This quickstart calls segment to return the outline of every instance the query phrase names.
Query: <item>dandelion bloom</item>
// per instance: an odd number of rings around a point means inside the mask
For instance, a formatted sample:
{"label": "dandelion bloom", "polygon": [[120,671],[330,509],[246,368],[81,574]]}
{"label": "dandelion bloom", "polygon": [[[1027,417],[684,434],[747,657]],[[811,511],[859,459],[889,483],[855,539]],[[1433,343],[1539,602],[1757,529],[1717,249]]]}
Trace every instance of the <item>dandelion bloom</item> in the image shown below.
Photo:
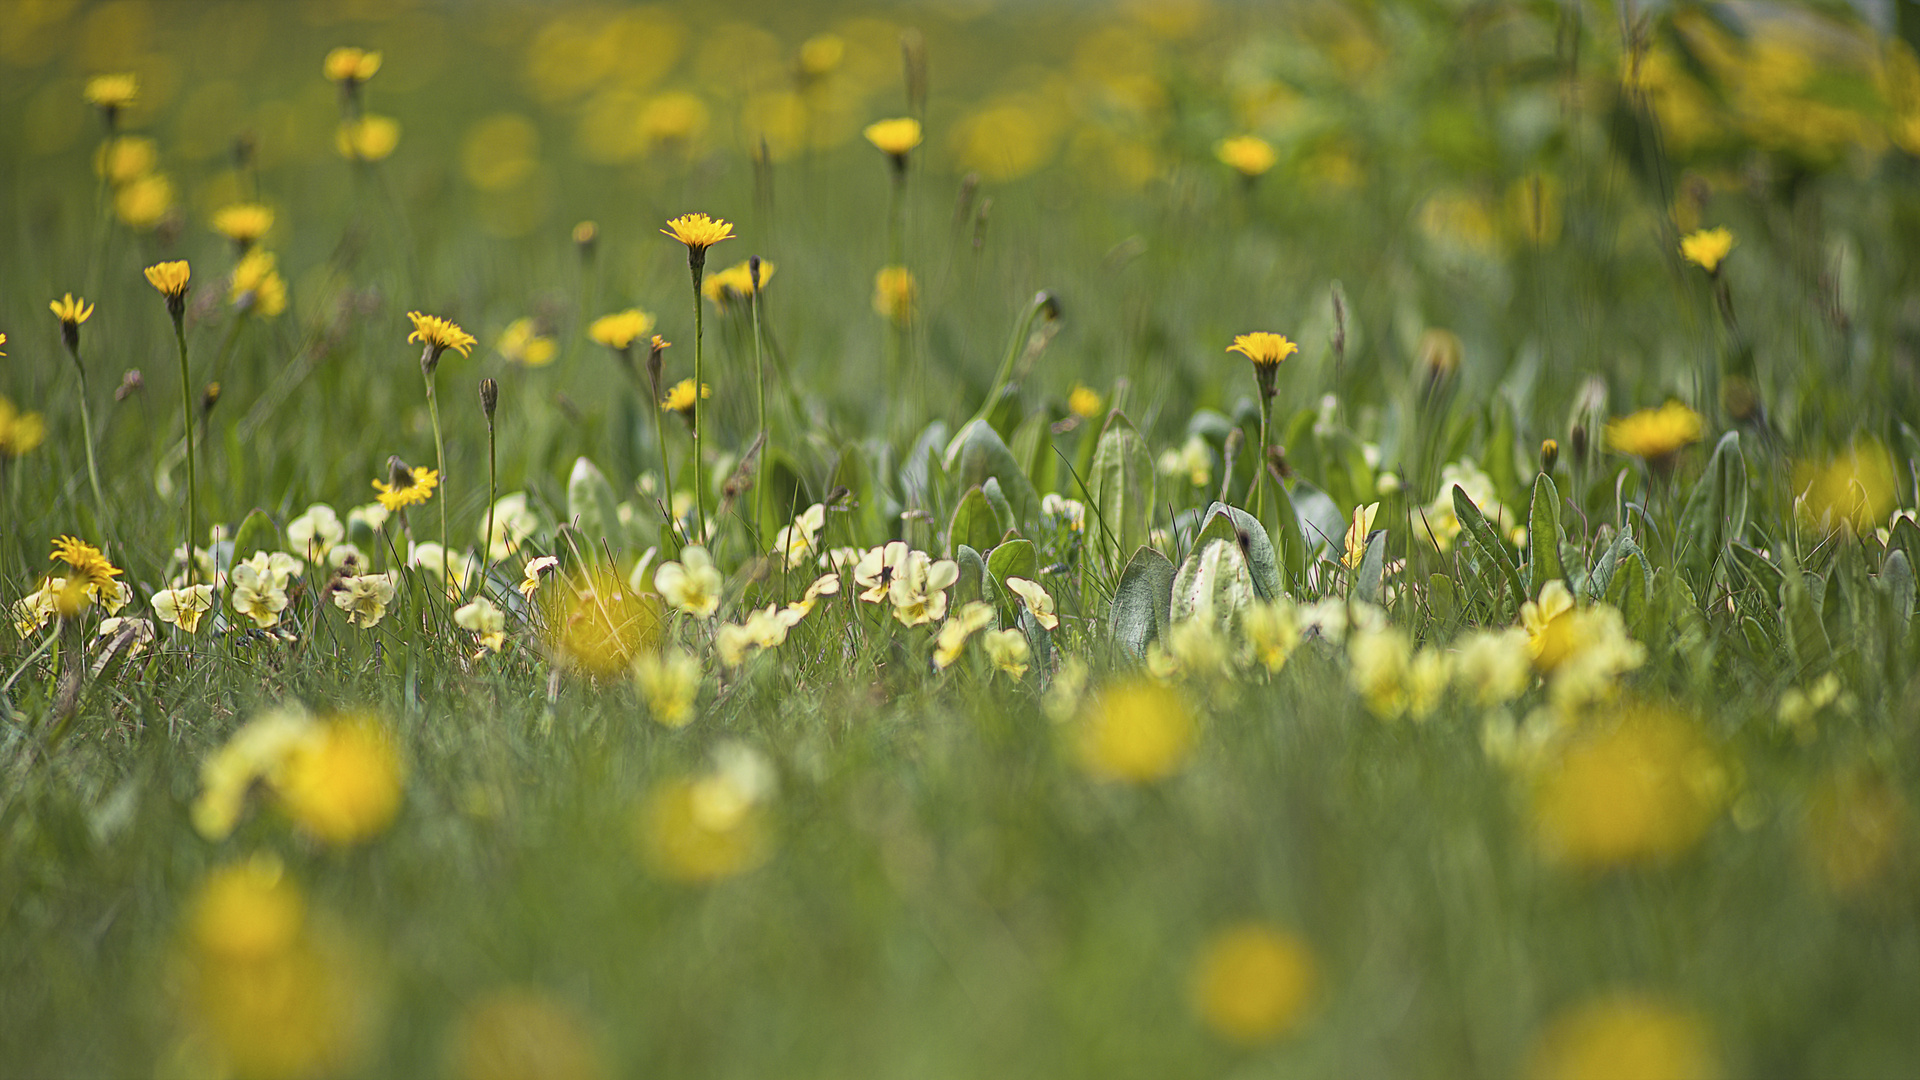
{"label": "dandelion bloom", "polygon": [[902,159],[923,141],[922,127],[918,120],[909,117],[884,120],[872,124],[864,129],[863,135],[871,144],[893,158]]}
{"label": "dandelion bloom", "polygon": [[557,355],[557,346],[553,339],[539,334],[534,319],[524,317],[511,322],[503,332],[496,347],[501,356],[510,362],[529,367],[540,367],[551,363]]}
{"label": "dandelion bloom", "polygon": [[372,481],[379,503],[390,513],[406,507],[425,503],[431,498],[433,490],[438,482],[438,471],[424,467],[413,467],[411,471],[411,482],[397,487],[377,479]]}
{"label": "dandelion bloom", "polygon": [[175,190],[172,181],[163,174],[151,173],[137,178],[120,188],[114,199],[115,212],[122,222],[132,229],[144,231],[153,229],[163,220],[174,205]]}
{"label": "dandelion bloom", "polygon": [[722,241],[733,238],[732,225],[722,220],[713,219],[703,213],[695,213],[681,216],[667,221],[668,228],[661,230],[663,234],[670,236],[687,247],[691,253],[704,253],[707,248]]}
{"label": "dandelion bloom", "polygon": [[382,64],[382,53],[353,47],[341,47],[330,50],[323,63],[323,72],[329,81],[351,85],[365,82],[376,74]]}
{"label": "dandelion bloom", "polygon": [[1220,140],[1215,147],[1216,158],[1249,179],[1260,176],[1271,170],[1277,162],[1277,152],[1266,140],[1254,135],[1241,135]]}
{"label": "dandelion bloom", "polygon": [[1698,1015],[1673,1003],[1644,994],[1617,992],[1579,1004],[1553,1017],[1530,1054],[1526,1075],[1533,1080],[1584,1080],[1611,1077],[1670,1078],[1674,1080],[1707,1080],[1722,1074],[1710,1030]]}
{"label": "dandelion bloom", "polygon": [[473,345],[477,343],[477,339],[463,330],[454,322],[437,316],[425,315],[416,311],[407,313],[414,329],[407,339],[409,343],[423,343],[436,356],[450,348],[465,357],[470,356]]}
{"label": "dandelion bloom", "polygon": [[70,536],[61,536],[54,541],[50,561],[65,562],[71,569],[70,577],[82,583],[98,599],[105,599],[116,593],[120,583],[115,580],[123,571],[113,565],[98,548]]}
{"label": "dandelion bloom", "polygon": [[215,213],[212,220],[213,229],[233,242],[243,247],[251,246],[272,228],[275,219],[274,210],[260,203],[239,203],[222,208]]}
{"label": "dandelion bloom", "polygon": [[903,266],[886,266],[876,273],[872,305],[875,312],[899,325],[903,325],[911,319],[917,292],[916,280],[910,270]]}
{"label": "dandelion bloom", "polygon": [[635,308],[629,309],[599,317],[590,324],[588,334],[593,341],[611,349],[623,351],[629,348],[633,341],[647,334],[656,324],[655,316]]}
{"label": "dandelion bloom", "polygon": [[1577,868],[1602,869],[1625,865],[1669,862],[1688,851],[1702,838],[1719,813],[1729,782],[1719,755],[1691,721],[1662,707],[1632,707],[1612,720],[1589,726],[1540,767],[1531,794],[1531,816],[1540,847],[1548,857]]}
{"label": "dandelion bloom", "polygon": [[19,457],[38,447],[44,441],[46,432],[44,418],[38,413],[19,411],[12,401],[0,395],[0,457],[11,458]]}
{"label": "dandelion bloom", "polygon": [[668,648],[658,653],[646,651],[639,654],[634,665],[635,680],[647,702],[649,713],[656,722],[668,728],[683,728],[693,717],[693,710],[703,677],[702,669],[694,656],[678,648]]}
{"label": "dandelion bloom", "polygon": [[1318,979],[1313,953],[1295,935],[1265,924],[1247,923],[1231,927],[1212,936],[1195,960],[1190,978],[1190,991],[1195,1010],[1208,1028],[1226,1039],[1243,1044],[1264,1043],[1297,1029],[1311,1003]]}
{"label": "dandelion bloom", "polygon": [[1112,687],[1085,703],[1074,736],[1074,748],[1081,767],[1091,775],[1105,779],[1137,783],[1156,781],[1171,775],[1183,765],[1198,739],[1198,723],[1185,700],[1170,688],[1138,678]]}
{"label": "dandelion bloom", "polygon": [[397,747],[385,728],[370,717],[351,716],[317,726],[311,734],[294,745],[275,777],[275,785],[285,810],[304,831],[325,842],[339,846],[359,843],[383,832],[397,815],[404,788],[404,774]]}
{"label": "dandelion bloom", "polygon": [[[689,378],[682,380],[669,389],[662,401],[662,407],[670,412],[690,413],[694,406],[693,380]],[[712,398],[712,389],[710,385],[701,384],[700,391],[700,398]]]}
{"label": "dandelion bloom", "polygon": [[1259,367],[1274,367],[1299,351],[1298,346],[1283,335],[1269,332],[1255,332],[1236,336],[1226,351],[1241,353]]}
{"label": "dandelion bloom", "polygon": [[152,139],[138,136],[120,136],[102,145],[95,158],[96,173],[118,186],[129,183],[152,172],[157,162],[157,147]]}
{"label": "dandelion bloom", "polygon": [[113,111],[129,106],[138,98],[139,82],[137,75],[130,73],[118,73],[95,76],[86,83],[83,95],[86,102],[102,110]]}
{"label": "dandelion bloom", "polygon": [[93,312],[93,306],[82,299],[77,300],[70,294],[64,294],[61,300],[51,302],[50,307],[52,311],[64,326],[76,327],[88,320]]}
{"label": "dandelion bloom", "polygon": [[392,154],[400,136],[400,125],[392,118],[368,113],[354,120],[343,121],[336,131],[336,148],[342,157],[359,162],[370,163],[383,160]]}
{"label": "dandelion bloom", "polygon": [[186,260],[159,263],[147,268],[144,273],[146,278],[154,288],[171,301],[177,301],[184,297],[189,287],[190,267]]}
{"label": "dandelion bloom", "polygon": [[1734,235],[1724,227],[1696,230],[1681,239],[1681,253],[1686,260],[1702,268],[1710,274],[1717,273],[1719,267],[1735,243]]}
{"label": "dandelion bloom", "polygon": [[[702,294],[724,313],[732,304],[744,301],[755,294],[752,261],[744,261],[738,264],[707,276],[702,283]],[[775,265],[770,261],[762,260],[759,265],[759,285],[763,289],[774,273]]]}
{"label": "dandelion bloom", "polygon": [[1613,450],[1652,462],[1664,461],[1685,447],[1701,440],[1704,433],[1704,421],[1701,415],[1675,399],[1657,408],[1644,409],[1624,417],[1608,421],[1605,427],[1606,444]]}
{"label": "dandelion bloom", "polygon": [[1098,416],[1103,404],[1101,394],[1083,384],[1076,384],[1070,392],[1067,403],[1069,411],[1083,419],[1091,420]]}
{"label": "dandelion bloom", "polygon": [[1823,463],[1804,461],[1794,465],[1793,490],[1805,497],[1799,503],[1800,516],[1812,525],[1834,527],[1842,520],[1850,521],[1857,532],[1866,532],[1886,522],[1897,501],[1898,477],[1893,456],[1878,443],[1868,440]]}
{"label": "dandelion bloom", "polygon": [[287,304],[287,285],[276,269],[276,258],[273,253],[256,248],[245,255],[234,269],[228,301],[233,305],[267,318],[274,318],[284,312]]}

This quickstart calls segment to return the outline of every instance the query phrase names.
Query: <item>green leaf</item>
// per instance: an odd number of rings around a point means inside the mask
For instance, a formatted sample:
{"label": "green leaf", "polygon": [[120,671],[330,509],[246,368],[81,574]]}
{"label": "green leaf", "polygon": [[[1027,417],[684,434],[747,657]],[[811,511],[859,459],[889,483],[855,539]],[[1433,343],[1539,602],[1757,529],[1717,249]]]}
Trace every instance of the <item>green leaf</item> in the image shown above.
{"label": "green leaf", "polygon": [[986,556],[987,569],[996,585],[1000,587],[1001,625],[1011,625],[1015,616],[1012,592],[1003,587],[1008,578],[1015,577],[1037,582],[1039,575],[1038,557],[1034,544],[1027,539],[1014,539],[1002,543],[992,549]]}
{"label": "green leaf", "polygon": [[[1630,534],[1624,532],[1603,546],[1593,564],[1586,579],[1586,595],[1589,600],[1606,599],[1616,572],[1621,551],[1620,541]],[[1602,526],[1601,537],[1605,536],[1609,526]]]}
{"label": "green leaf", "polygon": [[955,610],[965,602],[992,600],[988,581],[986,564],[977,550],[969,546],[961,545],[955,549],[955,558],[958,568],[958,576],[949,610]]}
{"label": "green leaf", "polygon": [[1537,598],[1548,581],[1566,577],[1560,556],[1561,532],[1559,517],[1559,492],[1551,477],[1543,473],[1537,476],[1534,486],[1529,522],[1530,582],[1530,596]]}
{"label": "green leaf", "polygon": [[1269,484],[1267,490],[1272,496],[1271,509],[1267,511],[1270,542],[1276,544],[1286,569],[1285,581],[1297,584],[1304,581],[1307,562],[1307,546],[1293,497],[1282,484]]}
{"label": "green leaf", "polygon": [[1355,577],[1353,592],[1353,599],[1372,604],[1380,604],[1382,595],[1385,552],[1387,534],[1386,530],[1375,530],[1368,538],[1362,560]]}
{"label": "green leaf", "polygon": [[980,489],[993,511],[998,531],[996,541],[1010,533],[1018,535],[1019,525],[1013,511],[996,478],[989,477]]}
{"label": "green leaf", "polygon": [[1890,601],[1895,622],[1894,626],[1895,642],[1904,641],[1908,630],[1915,600],[1916,590],[1914,571],[1904,552],[1896,548],[1888,553],[1879,576],[1879,584]]}
{"label": "green leaf", "polygon": [[1002,535],[993,510],[980,487],[976,486],[968,490],[956,505],[950,524],[946,549],[949,555],[956,554],[963,546],[977,550],[991,549]]}
{"label": "green leaf", "polygon": [[1679,565],[1697,582],[1704,586],[1725,549],[1745,528],[1747,517],[1747,473],[1737,431],[1728,431],[1718,442],[1706,470],[1689,495],[1678,526],[1680,556]]}
{"label": "green leaf", "polygon": [[1175,569],[1169,559],[1156,549],[1143,546],[1135,552],[1122,574],[1109,610],[1109,637],[1120,654],[1135,662],[1144,661],[1149,644],[1163,635],[1171,622],[1170,608]]}
{"label": "green leaf", "polygon": [[1800,679],[1823,670],[1832,662],[1830,642],[1804,575],[1790,553],[1783,550],[1782,557],[1786,563],[1779,598],[1782,623],[1789,652],[1795,664],[1795,678]]}
{"label": "green leaf", "polygon": [[1645,612],[1652,589],[1640,550],[1635,545],[1620,558],[1606,597],[1608,603],[1621,611],[1624,620],[1629,627],[1636,626]]}
{"label": "green leaf", "polygon": [[1154,462],[1144,440],[1123,414],[1113,412],[1097,443],[1088,481],[1094,503],[1089,509],[1089,529],[1104,565],[1117,568],[1126,554],[1148,543],[1155,490]]}
{"label": "green leaf", "polygon": [[1306,481],[1296,481],[1290,495],[1291,502],[1297,516],[1297,527],[1304,540],[1304,546],[1301,572],[1304,573],[1305,555],[1324,547],[1336,557],[1342,549],[1348,519],[1330,497]]}
{"label": "green leaf", "polygon": [[1016,431],[1010,445],[1011,452],[1024,470],[1036,491],[1043,493],[1058,490],[1059,458],[1054,452],[1050,418],[1045,411],[1037,411],[1026,418]]}
{"label": "green leaf", "polygon": [[233,547],[233,561],[237,563],[243,561],[259,551],[279,551],[278,530],[271,518],[263,510],[253,509],[244,519],[235,535]]}
{"label": "green leaf", "polygon": [[1784,581],[1784,576],[1780,569],[1759,552],[1743,544],[1735,543],[1730,546],[1733,566],[1738,568],[1751,584],[1768,598],[1769,605],[1778,597],[1780,588]]}
{"label": "green leaf", "polygon": [[1514,561],[1504,542],[1496,533],[1460,485],[1455,484],[1451,492],[1457,518],[1463,528],[1463,533],[1470,537],[1486,558],[1497,566],[1505,579],[1512,598],[1511,603],[1517,605],[1519,598],[1526,596],[1526,590]]}
{"label": "green leaf", "polygon": [[998,479],[1001,488],[1020,523],[1029,528],[1041,518],[1040,500],[1028,478],[1000,437],[985,420],[976,420],[963,427],[947,448],[944,463],[946,473],[963,489],[981,485],[990,477]]}
{"label": "green leaf", "polygon": [[1273,545],[1265,527],[1252,515],[1236,507],[1216,501],[1209,508],[1201,529],[1194,539],[1192,548],[1197,549],[1210,539],[1224,539],[1232,541],[1241,551],[1257,594],[1261,599],[1271,601],[1285,594]]}
{"label": "green leaf", "polygon": [[587,541],[585,555],[590,558],[599,551],[603,540],[617,555],[624,547],[614,491],[603,473],[588,458],[581,456],[575,463],[568,484],[568,515]]}
{"label": "green leaf", "polygon": [[897,521],[899,509],[881,487],[877,477],[885,474],[870,468],[869,455],[875,451],[885,454],[884,446],[871,449],[849,445],[843,447],[829,484],[829,490],[844,487],[850,494],[851,510],[829,514],[823,545],[830,547],[842,543],[862,549],[877,545],[890,537],[889,518]]}
{"label": "green leaf", "polygon": [[1445,574],[1433,573],[1429,579],[1429,601],[1435,620],[1443,626],[1450,624],[1458,613],[1459,604],[1454,583]]}
{"label": "green leaf", "polygon": [[1253,583],[1239,546],[1229,539],[1203,538],[1200,546],[1182,565],[1173,582],[1170,613],[1175,624],[1189,619],[1200,619],[1216,625],[1228,625],[1253,601],[1255,594]]}

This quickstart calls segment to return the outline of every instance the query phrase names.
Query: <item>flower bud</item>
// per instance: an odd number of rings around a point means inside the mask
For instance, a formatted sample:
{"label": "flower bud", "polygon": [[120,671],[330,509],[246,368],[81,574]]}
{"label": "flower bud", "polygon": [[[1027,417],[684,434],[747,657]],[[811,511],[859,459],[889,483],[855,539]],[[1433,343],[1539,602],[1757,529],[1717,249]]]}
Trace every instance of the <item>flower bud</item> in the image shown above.
{"label": "flower bud", "polygon": [[1550,438],[1543,441],[1540,448],[1540,469],[1543,474],[1551,475],[1555,468],[1559,454],[1559,446],[1556,440]]}
{"label": "flower bud", "polygon": [[489,377],[481,380],[479,384],[479,395],[483,411],[490,425],[496,412],[499,395],[499,388],[496,379]]}

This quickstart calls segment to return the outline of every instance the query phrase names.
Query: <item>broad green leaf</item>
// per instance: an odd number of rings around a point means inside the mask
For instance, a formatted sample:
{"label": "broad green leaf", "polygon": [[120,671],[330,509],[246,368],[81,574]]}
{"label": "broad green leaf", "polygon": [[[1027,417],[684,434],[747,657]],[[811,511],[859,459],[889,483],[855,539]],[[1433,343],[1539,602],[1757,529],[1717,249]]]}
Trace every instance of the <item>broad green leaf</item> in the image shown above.
{"label": "broad green leaf", "polygon": [[1566,576],[1560,557],[1561,531],[1559,516],[1559,492],[1551,477],[1543,473],[1537,476],[1534,486],[1529,523],[1529,594],[1537,599],[1546,583]]}
{"label": "broad green leaf", "polygon": [[235,535],[233,546],[233,560],[244,561],[258,551],[276,551],[280,549],[277,526],[263,510],[255,509],[247,514]]}
{"label": "broad green leaf", "polygon": [[1038,582],[1039,567],[1036,549],[1031,541],[1024,539],[1014,539],[999,544],[988,553],[986,559],[987,568],[999,591],[1002,625],[1010,625],[1014,617],[1012,592],[1003,587],[1008,578],[1015,577]]}
{"label": "broad green leaf", "polygon": [[[588,458],[581,456],[575,463],[568,484],[568,514],[593,552],[599,552],[603,540],[616,555],[625,547],[614,492],[604,475]],[[590,559],[592,552],[583,551]]]}
{"label": "broad green leaf", "polygon": [[998,533],[996,540],[1010,533],[1019,534],[1019,524],[1008,500],[1005,496],[996,478],[989,477],[979,489],[993,511]]}
{"label": "broad green leaf", "polygon": [[1784,577],[1779,596],[1781,619],[1789,652],[1794,662],[1796,680],[1825,670],[1832,660],[1830,643],[1808,585],[1808,579],[1788,552],[1783,551]]}
{"label": "broad green leaf", "polygon": [[1217,538],[1205,538],[1199,548],[1187,558],[1174,578],[1170,614],[1174,624],[1190,619],[1199,619],[1217,625],[1229,624],[1254,598],[1254,589],[1239,547],[1233,541]]}
{"label": "broad green leaf", "polygon": [[955,554],[963,547],[971,547],[977,551],[991,549],[1002,535],[992,508],[979,486],[968,490],[956,505],[949,527],[946,551],[951,555]]}
{"label": "broad green leaf", "polygon": [[1040,501],[1031,483],[1001,438],[985,420],[976,420],[963,427],[947,448],[944,463],[946,474],[963,489],[981,485],[990,477],[998,479],[1002,490],[1022,526],[1030,527],[1041,518]]}
{"label": "broad green leaf", "polygon": [[1274,548],[1266,528],[1249,513],[1224,503],[1214,501],[1209,508],[1201,529],[1191,545],[1196,549],[1210,538],[1230,539],[1241,551],[1258,596],[1262,599],[1272,601],[1284,595],[1284,589]]}
{"label": "broad green leaf", "polygon": [[1904,552],[1896,548],[1888,553],[1879,576],[1879,583],[1890,602],[1894,619],[1893,631],[1896,642],[1905,640],[1915,600],[1916,589],[1914,572]]}
{"label": "broad green leaf", "polygon": [[1462,527],[1463,535],[1470,537],[1486,558],[1497,566],[1506,581],[1512,605],[1517,605],[1520,598],[1526,596],[1526,590],[1513,559],[1504,542],[1496,533],[1460,485],[1455,484],[1451,492],[1457,518]]}
{"label": "broad green leaf", "polygon": [[1353,594],[1354,599],[1377,605],[1381,603],[1387,532],[1383,530],[1375,530],[1368,538],[1362,559],[1355,576]]}
{"label": "broad green leaf", "polygon": [[955,558],[958,568],[958,576],[949,607],[951,611],[968,602],[992,600],[985,563],[978,551],[971,546],[960,545],[955,548]]}
{"label": "broad green leaf", "polygon": [[1144,661],[1148,644],[1160,637],[1171,623],[1170,606],[1175,570],[1170,560],[1156,549],[1143,546],[1135,552],[1122,574],[1109,610],[1109,636],[1119,654],[1135,662]]}
{"label": "broad green leaf", "polygon": [[[1323,547],[1335,557],[1342,549],[1348,520],[1331,498],[1306,481],[1296,481],[1290,494],[1291,502],[1297,516],[1297,526],[1304,539],[1305,555]],[[1303,556],[1302,573],[1306,561]]]}
{"label": "broad green leaf", "polygon": [[1678,527],[1680,564],[1694,580],[1704,585],[1725,548],[1745,529],[1747,514],[1747,473],[1737,431],[1728,431],[1719,441],[1702,476],[1688,497]]}
{"label": "broad green leaf", "polygon": [[1088,508],[1088,531],[1106,566],[1118,567],[1127,554],[1148,542],[1155,489],[1153,462],[1145,441],[1126,418],[1116,411],[1099,437],[1088,481],[1094,503]]}

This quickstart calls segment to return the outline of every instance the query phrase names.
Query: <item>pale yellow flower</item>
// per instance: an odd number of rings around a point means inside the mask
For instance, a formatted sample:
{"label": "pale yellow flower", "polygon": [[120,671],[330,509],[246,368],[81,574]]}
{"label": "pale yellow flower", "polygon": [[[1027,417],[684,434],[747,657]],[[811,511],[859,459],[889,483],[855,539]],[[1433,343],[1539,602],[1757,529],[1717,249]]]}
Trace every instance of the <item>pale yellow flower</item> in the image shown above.
{"label": "pale yellow flower", "polygon": [[326,558],[333,547],[345,540],[346,528],[332,507],[325,504],[313,504],[302,514],[288,522],[285,532],[287,552],[307,560],[318,561]]}
{"label": "pale yellow flower", "polygon": [[362,629],[370,629],[382,620],[396,593],[397,582],[391,573],[344,576],[338,579],[332,594],[333,603],[347,614],[349,624]]}
{"label": "pale yellow flower", "polygon": [[1345,536],[1342,563],[1350,572],[1357,571],[1364,559],[1372,526],[1379,509],[1378,502],[1355,508],[1352,520]]}
{"label": "pale yellow flower", "polygon": [[248,794],[257,781],[274,782],[294,747],[312,736],[315,724],[308,712],[294,704],[258,714],[237,730],[220,749],[203,760],[200,771],[200,793],[191,808],[191,820],[202,837],[213,842],[227,838],[236,824]]}
{"label": "pale yellow flower", "polygon": [[668,604],[697,618],[709,618],[718,611],[724,579],[705,548],[693,544],[682,551],[680,560],[663,562],[654,573],[654,587]]}
{"label": "pale yellow flower", "polygon": [[691,721],[695,702],[703,679],[703,673],[697,659],[683,650],[671,647],[659,652],[643,651],[636,657],[634,668],[635,679],[648,705],[649,713],[655,721],[669,728],[681,728]]}
{"label": "pale yellow flower", "polygon": [[1301,628],[1293,602],[1280,597],[1272,602],[1256,601],[1241,612],[1241,630],[1252,653],[1253,661],[1272,673],[1282,669],[1301,641]]}
{"label": "pale yellow flower", "polygon": [[1023,677],[1029,666],[1031,649],[1025,635],[1018,629],[1010,629],[989,631],[982,635],[981,644],[984,652],[995,669],[1005,673],[1017,680]]}
{"label": "pale yellow flower", "polygon": [[1503,630],[1481,630],[1466,635],[1457,642],[1454,664],[1455,681],[1480,707],[1491,708],[1507,704],[1522,695],[1531,684],[1533,676],[1529,633],[1523,628],[1510,628]]}
{"label": "pale yellow flower", "polygon": [[912,551],[904,559],[889,585],[888,594],[895,619],[909,627],[939,621],[946,613],[948,600],[945,590],[958,581],[958,566],[951,560],[933,560],[926,552]]}
{"label": "pale yellow flower", "polygon": [[978,632],[992,625],[995,620],[993,605],[978,601],[973,601],[964,605],[948,618],[937,634],[933,662],[936,670],[944,670],[958,660],[968,639]]}
{"label": "pale yellow flower", "polygon": [[[495,561],[504,560],[520,551],[522,545],[534,536],[541,526],[540,516],[529,506],[526,492],[514,492],[497,499],[489,515],[484,515],[476,525],[476,534],[485,545],[488,559]],[[488,519],[490,515],[492,532],[488,536]]]}
{"label": "pale yellow flower", "polygon": [[474,633],[476,639],[486,651],[498,652],[505,643],[505,615],[490,599],[478,597],[454,611],[455,625]]}
{"label": "pale yellow flower", "polygon": [[450,553],[438,542],[426,542],[411,545],[406,565],[418,569],[429,580],[439,578],[445,585],[449,599],[458,598],[475,568],[475,560],[459,553]]}
{"label": "pale yellow flower", "polygon": [[556,556],[543,556],[528,561],[523,570],[523,580],[517,587],[523,597],[530,601],[539,589],[545,576],[557,568],[559,561]]}
{"label": "pale yellow flower", "polygon": [[1021,598],[1036,621],[1045,629],[1052,630],[1058,628],[1058,619],[1054,612],[1054,601],[1048,592],[1037,583],[1018,577],[1008,577],[1005,582],[1006,586]]}
{"label": "pale yellow flower", "polygon": [[1157,470],[1161,475],[1178,477],[1183,475],[1192,486],[1204,488],[1211,483],[1212,451],[1204,436],[1193,434],[1179,449],[1169,449],[1161,454],[1156,464]]}
{"label": "pale yellow flower", "polygon": [[782,528],[776,536],[773,550],[776,555],[784,553],[785,563],[788,569],[796,568],[817,554],[817,537],[825,522],[825,506],[817,503],[810,506],[796,517],[791,525]]}
{"label": "pale yellow flower", "polygon": [[156,591],[152,598],[152,608],[156,617],[162,622],[177,626],[188,634],[195,633],[202,619],[213,607],[213,591],[210,585],[203,584]]}
{"label": "pale yellow flower", "polygon": [[854,582],[864,590],[859,594],[861,600],[871,603],[879,603],[885,598],[892,581],[910,552],[908,545],[900,541],[891,541],[884,545],[872,548],[860,556],[853,570]]}

